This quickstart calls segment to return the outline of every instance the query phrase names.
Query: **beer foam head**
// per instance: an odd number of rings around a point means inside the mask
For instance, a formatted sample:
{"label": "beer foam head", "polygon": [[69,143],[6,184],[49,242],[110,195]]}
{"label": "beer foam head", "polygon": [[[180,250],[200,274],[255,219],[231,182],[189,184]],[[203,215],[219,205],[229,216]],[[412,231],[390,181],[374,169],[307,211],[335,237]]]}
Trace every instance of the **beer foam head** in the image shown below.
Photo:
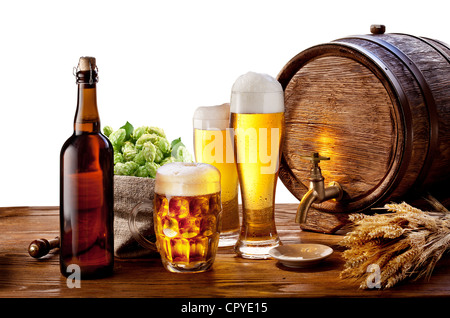
{"label": "beer foam head", "polygon": [[193,118],[193,123],[194,129],[201,129],[208,130],[215,129],[224,130],[229,127],[230,106],[229,102],[224,104],[215,106],[207,106],[199,107],[195,110]]}
{"label": "beer foam head", "polygon": [[231,112],[236,113],[275,113],[284,112],[284,94],[281,84],[273,77],[267,74],[251,72],[239,76],[233,85],[231,97]]}
{"label": "beer foam head", "polygon": [[191,196],[202,195],[220,192],[220,178],[221,178],[219,170],[210,164],[202,163],[193,163],[175,162],[166,164],[158,168],[156,175],[155,188],[156,193],[168,196]]}
{"label": "beer foam head", "polygon": [[240,76],[239,76],[233,85],[232,90],[234,92],[262,92],[266,93],[273,92],[281,92],[283,91],[280,83],[274,78],[268,74],[252,72],[248,72]]}

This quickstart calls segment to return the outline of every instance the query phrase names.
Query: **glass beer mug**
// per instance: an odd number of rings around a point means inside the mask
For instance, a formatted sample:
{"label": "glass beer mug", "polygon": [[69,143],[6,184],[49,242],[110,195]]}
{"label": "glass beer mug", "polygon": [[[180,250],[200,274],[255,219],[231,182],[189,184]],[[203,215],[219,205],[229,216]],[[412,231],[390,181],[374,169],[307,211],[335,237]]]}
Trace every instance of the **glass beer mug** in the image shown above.
{"label": "glass beer mug", "polygon": [[269,75],[250,72],[239,77],[233,85],[231,97],[231,115],[230,124],[234,131],[234,144],[237,168],[242,198],[243,216],[240,235],[235,247],[236,253],[243,258],[260,259],[270,258],[268,250],[281,244],[277,233],[275,223],[275,192],[278,175],[281,150],[281,143],[284,133],[284,94],[280,83]]}
{"label": "glass beer mug", "polygon": [[215,106],[198,107],[194,113],[193,119],[194,137],[194,149],[196,161],[210,164],[218,168],[221,173],[221,195],[223,212],[222,217],[222,225],[219,243],[219,247],[230,246],[234,246],[238,238],[240,225],[239,220],[238,189],[238,179],[234,156],[234,152],[232,140],[233,136],[229,127],[230,105],[228,103]]}
{"label": "glass beer mug", "polygon": [[[155,191],[153,205],[153,219],[156,238],[156,247],[160,254],[163,265],[169,272],[202,272],[211,268],[215,258],[219,240],[222,209],[221,201],[220,172],[212,165],[201,163],[187,163],[176,162],[163,165],[157,171],[155,183]],[[140,234],[135,223],[136,216],[141,208],[145,207],[148,202],[138,204],[133,210],[129,218],[130,229],[135,239],[146,248],[155,249],[155,244],[149,241]]]}

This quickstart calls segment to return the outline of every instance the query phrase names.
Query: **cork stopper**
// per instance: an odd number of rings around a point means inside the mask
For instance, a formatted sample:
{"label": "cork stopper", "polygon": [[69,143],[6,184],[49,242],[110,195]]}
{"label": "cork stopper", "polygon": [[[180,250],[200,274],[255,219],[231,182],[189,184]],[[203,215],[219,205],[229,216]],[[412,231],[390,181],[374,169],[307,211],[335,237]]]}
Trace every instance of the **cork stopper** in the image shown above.
{"label": "cork stopper", "polygon": [[86,56],[84,57],[80,57],[79,63],[78,67],[79,71],[86,71],[95,70],[96,66],[96,61],[95,57],[92,57]]}

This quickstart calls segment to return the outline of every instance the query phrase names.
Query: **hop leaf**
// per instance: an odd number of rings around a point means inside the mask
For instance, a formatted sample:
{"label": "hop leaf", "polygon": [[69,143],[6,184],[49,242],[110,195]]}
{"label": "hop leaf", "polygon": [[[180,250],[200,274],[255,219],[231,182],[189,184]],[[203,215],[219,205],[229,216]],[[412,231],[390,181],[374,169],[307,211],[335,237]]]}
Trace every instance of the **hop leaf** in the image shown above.
{"label": "hop leaf", "polygon": [[130,140],[132,133],[133,135],[134,127],[127,121],[125,125],[121,127],[120,128],[120,129],[124,129],[126,133],[125,140],[126,141]]}
{"label": "hop leaf", "polygon": [[183,162],[192,162],[192,156],[189,152],[185,146],[181,141],[181,136],[180,138],[173,140],[171,144],[172,147],[171,156],[175,158],[176,161]]}

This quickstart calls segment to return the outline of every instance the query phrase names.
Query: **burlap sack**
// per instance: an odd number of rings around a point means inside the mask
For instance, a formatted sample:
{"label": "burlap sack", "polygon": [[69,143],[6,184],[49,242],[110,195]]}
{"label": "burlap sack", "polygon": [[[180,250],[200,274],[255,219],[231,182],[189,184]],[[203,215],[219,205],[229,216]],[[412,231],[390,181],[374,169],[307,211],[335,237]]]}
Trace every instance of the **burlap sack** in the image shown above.
{"label": "burlap sack", "polygon": [[[134,258],[158,254],[154,251],[151,251],[140,246],[132,236],[128,224],[128,219],[131,212],[136,205],[143,201],[153,201],[155,180],[150,178],[146,178],[114,175],[114,253],[117,258]],[[136,222],[139,229],[142,234],[151,241],[155,240],[154,236],[153,219],[153,209],[146,211],[142,211],[137,215]]]}

